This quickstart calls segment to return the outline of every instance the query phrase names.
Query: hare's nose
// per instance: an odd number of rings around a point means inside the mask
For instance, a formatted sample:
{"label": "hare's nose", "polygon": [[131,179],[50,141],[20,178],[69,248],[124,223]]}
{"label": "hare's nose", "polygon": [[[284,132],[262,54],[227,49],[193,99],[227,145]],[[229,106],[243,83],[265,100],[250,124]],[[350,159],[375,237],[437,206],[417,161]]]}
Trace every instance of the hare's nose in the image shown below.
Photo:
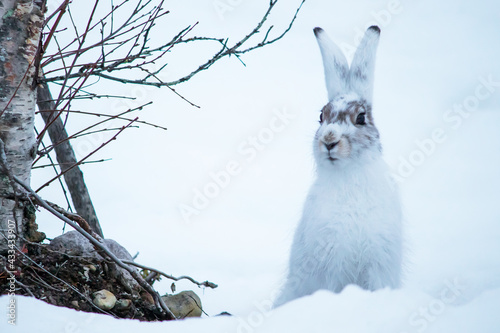
{"label": "hare's nose", "polygon": [[328,144],[325,143],[325,145],[326,149],[330,151],[331,150],[340,142],[338,140],[337,142],[333,142]]}

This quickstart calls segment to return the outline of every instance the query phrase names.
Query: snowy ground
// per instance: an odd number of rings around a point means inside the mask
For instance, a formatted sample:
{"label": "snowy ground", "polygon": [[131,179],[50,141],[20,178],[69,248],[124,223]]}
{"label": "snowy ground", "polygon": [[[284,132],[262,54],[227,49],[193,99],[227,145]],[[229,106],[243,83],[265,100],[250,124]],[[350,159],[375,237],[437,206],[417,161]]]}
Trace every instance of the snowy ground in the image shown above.
{"label": "snowy ground", "polygon": [[[440,292],[433,296],[419,291],[407,288],[403,290],[382,290],[370,293],[353,286],[348,287],[341,294],[336,295],[327,291],[320,291],[312,295],[289,303],[270,312],[266,302],[262,302],[256,306],[254,311],[242,316],[234,317],[216,317],[201,319],[189,319],[177,322],[143,323],[132,320],[117,320],[105,315],[85,313],[70,309],[54,307],[38,300],[26,297],[17,297],[17,324],[11,332],[110,332],[138,332],[136,331],[181,333],[216,332],[234,332],[239,333],[262,332],[302,332],[393,332],[402,333],[411,332],[496,333],[500,325],[498,310],[500,295],[500,288],[483,293],[467,304],[456,305],[461,302],[463,284],[458,281],[445,281]],[[1,297],[0,306],[7,307],[8,297]]]}
{"label": "snowy ground", "polygon": [[[101,165],[87,165],[84,172],[106,236],[120,242],[132,253],[141,252],[136,261],[171,273],[219,283],[217,290],[200,290],[185,282],[177,285],[178,290],[195,288],[210,316],[227,310],[237,316],[230,318],[205,318],[172,323],[140,323],[56,308],[32,299],[17,297],[18,332],[34,328],[40,332],[164,331],[175,332],[500,332],[500,216],[499,208],[500,118],[500,43],[500,5],[494,1],[378,1],[358,0],[349,2],[308,0],[293,30],[281,43],[245,56],[246,68],[234,58],[219,64],[177,89],[203,108],[197,111],[166,91],[118,86],[114,92],[142,97],[136,104],[154,99],[155,104],[143,118],[169,127],[168,133],[144,128],[123,137],[99,157],[114,159]],[[321,26],[348,51],[355,42],[357,34],[375,22],[382,28],[376,71],[374,110],[388,162],[399,179],[405,208],[408,250],[404,288],[367,293],[352,286],[337,296],[323,291],[269,312],[267,308],[283,280],[292,233],[301,213],[301,206],[314,175],[311,142],[321,107],[326,101],[320,55],[311,28]],[[180,2],[171,4],[172,13],[202,22],[199,28],[207,34],[240,36],[260,16],[268,1],[241,1],[221,18],[214,9],[212,1],[197,1],[197,10]],[[195,195],[211,182],[211,174],[222,171],[231,160],[239,163],[242,169],[195,217],[183,218],[179,207],[192,204]],[[277,133],[254,158],[238,153],[238,147],[247,144],[249,136],[257,136],[280,111],[293,114],[284,131]],[[37,222],[53,238],[61,232],[61,224],[43,213]],[[295,3],[285,2],[274,18],[283,21],[292,13]],[[41,192],[48,200],[62,202],[55,189]],[[169,292],[170,281],[163,280],[157,286],[161,293]],[[43,173],[33,174],[33,184],[42,184]],[[115,102],[101,102],[103,108],[117,107]],[[0,308],[7,307],[8,297],[1,297]],[[3,319],[0,326],[10,328]]]}

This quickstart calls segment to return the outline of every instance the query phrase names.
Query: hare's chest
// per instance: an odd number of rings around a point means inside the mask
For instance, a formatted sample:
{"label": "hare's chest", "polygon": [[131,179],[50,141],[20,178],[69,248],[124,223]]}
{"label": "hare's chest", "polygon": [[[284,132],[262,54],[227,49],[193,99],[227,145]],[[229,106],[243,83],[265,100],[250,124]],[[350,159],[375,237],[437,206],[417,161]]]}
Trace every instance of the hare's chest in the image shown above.
{"label": "hare's chest", "polygon": [[[304,247],[308,257],[316,258],[318,265],[327,267],[334,266],[335,271],[344,271],[357,272],[365,267],[378,250],[383,240],[391,236],[387,234],[388,227],[384,226],[387,222],[382,216],[381,206],[366,203],[362,204],[353,200],[318,205],[310,215],[308,219],[303,221],[303,227],[302,234]],[[311,207],[315,206],[317,201]]]}
{"label": "hare's chest", "polygon": [[385,237],[386,230],[392,230],[391,225],[400,223],[400,209],[399,200],[396,193],[390,191],[388,187],[381,184],[373,187],[374,183],[366,184],[357,182],[353,184],[340,184],[336,187],[319,186],[313,190],[306,202],[303,218],[311,237],[321,234],[324,238],[340,240],[350,240],[349,244],[354,244],[370,246],[371,242],[376,242],[378,238]]}
{"label": "hare's chest", "polygon": [[384,211],[392,209],[395,199],[393,195],[387,191],[382,190],[382,188],[360,184],[353,184],[324,189],[316,190],[308,197],[304,213],[320,223],[337,224],[342,224],[346,226],[353,224],[363,224],[384,214]]}

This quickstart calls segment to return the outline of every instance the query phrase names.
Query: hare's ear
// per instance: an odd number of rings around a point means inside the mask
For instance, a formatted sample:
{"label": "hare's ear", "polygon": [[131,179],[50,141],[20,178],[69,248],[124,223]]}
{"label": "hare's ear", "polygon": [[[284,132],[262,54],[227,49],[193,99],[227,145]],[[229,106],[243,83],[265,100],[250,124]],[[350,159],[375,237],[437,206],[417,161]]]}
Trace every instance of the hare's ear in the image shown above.
{"label": "hare's ear", "polygon": [[348,63],[346,58],[340,49],[326,34],[323,29],[316,27],[314,32],[318,42],[322,56],[324,67],[325,77],[329,101],[331,101],[337,96],[347,92],[349,76],[349,70]]}
{"label": "hare's ear", "polygon": [[380,29],[376,26],[370,26],[367,30],[354,55],[349,74],[349,79],[351,88],[370,103],[372,100],[375,63],[376,49],[377,49],[380,33]]}

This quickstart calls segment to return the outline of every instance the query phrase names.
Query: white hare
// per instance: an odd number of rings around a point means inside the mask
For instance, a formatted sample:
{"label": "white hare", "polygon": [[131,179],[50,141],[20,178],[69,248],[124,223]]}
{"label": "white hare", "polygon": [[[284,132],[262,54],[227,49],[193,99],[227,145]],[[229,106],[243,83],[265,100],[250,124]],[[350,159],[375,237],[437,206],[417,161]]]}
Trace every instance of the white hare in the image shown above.
{"label": "white hare", "polygon": [[350,68],[345,57],[337,45],[332,42],[321,28],[314,29],[323,59],[329,102],[321,111],[320,126],[315,135],[313,148],[317,169],[317,178],[311,188],[304,206],[303,215],[295,233],[291,253],[288,278],[279,297],[274,301],[276,306],[324,288],[339,293],[347,284],[355,284],[367,290],[374,290],[385,287],[397,288],[400,284],[402,257],[402,215],[398,192],[382,157],[378,131],[374,123],[372,111],[372,98],[375,55],[381,29],[373,25],[366,32],[355,54]]}

